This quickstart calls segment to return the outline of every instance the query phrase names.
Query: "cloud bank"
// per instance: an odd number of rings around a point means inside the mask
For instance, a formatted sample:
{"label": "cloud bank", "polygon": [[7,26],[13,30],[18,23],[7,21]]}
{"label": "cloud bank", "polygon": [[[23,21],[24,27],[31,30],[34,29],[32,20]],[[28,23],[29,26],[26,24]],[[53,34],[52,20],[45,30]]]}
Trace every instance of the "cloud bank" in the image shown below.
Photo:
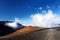
{"label": "cloud bank", "polygon": [[59,27],[60,25],[59,26],[60,22],[60,17],[56,14],[51,11],[53,10],[47,10],[49,11],[45,14],[39,13],[37,13],[31,16],[33,23],[33,25],[39,26],[47,28],[55,27]]}
{"label": "cloud bank", "polygon": [[[41,27],[48,28],[55,27],[59,27],[60,25],[59,26],[60,22],[60,17],[56,14],[52,12],[54,11],[51,10],[47,10],[49,11],[44,13],[46,14],[41,14],[45,12],[41,11],[43,12],[41,13],[32,14],[31,17],[30,15],[31,19],[30,21],[26,21],[26,23],[24,24],[24,23],[23,21],[23,25],[27,25],[40,26]],[[29,24],[29,22],[30,22],[30,23]]]}
{"label": "cloud bank", "polygon": [[41,14],[44,13],[44,10],[42,10],[42,13],[38,13],[30,15],[30,18],[26,19],[28,20],[24,19],[23,20],[22,22],[20,18],[20,22],[16,17],[15,20],[13,23],[8,23],[7,25],[11,26],[9,27],[17,28],[17,22],[18,22],[23,25],[27,26],[31,25],[32,26],[37,26],[47,28],[55,27],[59,27],[60,25],[60,16],[59,16],[56,14],[52,12],[54,11],[50,10],[46,11],[45,14]]}

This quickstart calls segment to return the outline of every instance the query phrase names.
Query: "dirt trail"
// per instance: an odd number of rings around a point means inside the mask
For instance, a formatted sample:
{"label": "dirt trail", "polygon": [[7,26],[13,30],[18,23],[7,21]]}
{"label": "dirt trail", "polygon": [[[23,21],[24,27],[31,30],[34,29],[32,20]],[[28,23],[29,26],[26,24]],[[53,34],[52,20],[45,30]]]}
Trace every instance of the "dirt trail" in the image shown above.
{"label": "dirt trail", "polygon": [[[55,36],[60,34],[56,34],[59,33],[58,30],[54,29],[49,29],[47,34],[45,40],[58,40],[57,37],[59,36]],[[60,38],[59,38],[59,39],[60,39]]]}

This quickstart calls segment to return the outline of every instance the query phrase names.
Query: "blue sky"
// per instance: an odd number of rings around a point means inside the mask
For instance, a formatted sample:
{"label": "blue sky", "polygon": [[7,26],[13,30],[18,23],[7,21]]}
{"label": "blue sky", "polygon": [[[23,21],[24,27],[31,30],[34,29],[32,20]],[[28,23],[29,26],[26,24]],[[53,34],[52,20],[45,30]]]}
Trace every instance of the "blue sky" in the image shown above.
{"label": "blue sky", "polygon": [[[60,0],[0,0],[0,20],[13,20],[15,17],[20,18],[24,19],[22,18],[28,19],[30,15],[34,14],[38,11],[36,10],[40,10],[37,8],[42,7],[43,9],[41,10],[46,10],[50,9],[54,12],[60,15],[59,13],[60,9]],[[47,8],[47,4],[48,6],[51,8]]]}

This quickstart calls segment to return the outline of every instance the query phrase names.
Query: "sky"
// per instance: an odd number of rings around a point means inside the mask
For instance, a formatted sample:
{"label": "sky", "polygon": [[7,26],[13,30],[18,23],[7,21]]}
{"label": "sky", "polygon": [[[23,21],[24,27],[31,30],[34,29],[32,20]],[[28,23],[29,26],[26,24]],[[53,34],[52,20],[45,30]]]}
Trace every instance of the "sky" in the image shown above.
{"label": "sky", "polygon": [[[0,20],[14,20],[15,18],[17,19],[18,18],[20,20],[21,23],[25,25],[39,25],[40,26],[40,25],[43,26],[44,25],[44,26],[47,26],[49,27],[55,25],[55,24],[60,24],[60,0],[0,0]],[[42,25],[42,24],[44,24]],[[52,25],[52,24],[54,24]],[[52,20],[51,20],[52,19]],[[54,20],[55,20],[55,21]],[[49,21],[50,21],[50,22]]]}
{"label": "sky", "polygon": [[[0,20],[13,20],[15,17],[23,19],[24,17],[25,19],[29,18],[30,15],[34,14],[38,11],[40,10],[38,8],[42,7],[43,9],[41,10],[48,10],[49,8],[46,7],[52,7],[49,9],[54,10],[52,11],[57,12],[60,10],[59,6],[60,8],[60,0],[0,0]],[[60,13],[56,13],[58,14]]]}

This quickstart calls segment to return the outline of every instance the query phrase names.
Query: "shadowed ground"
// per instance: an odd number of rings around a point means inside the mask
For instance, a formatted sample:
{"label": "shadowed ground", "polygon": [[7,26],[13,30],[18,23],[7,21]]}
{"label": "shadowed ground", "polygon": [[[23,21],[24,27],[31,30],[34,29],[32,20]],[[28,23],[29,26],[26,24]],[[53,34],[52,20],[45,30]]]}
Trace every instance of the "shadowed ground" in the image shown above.
{"label": "shadowed ground", "polygon": [[[22,30],[27,30],[29,31],[25,31],[21,32],[23,31],[21,30],[17,32],[4,37],[1,37],[0,40],[60,40],[60,32],[59,28],[52,28],[48,29],[44,28],[31,28],[31,26],[28,30],[27,28]],[[13,36],[13,34],[14,34],[14,35]],[[17,35],[16,36],[16,34],[17,34]]]}

